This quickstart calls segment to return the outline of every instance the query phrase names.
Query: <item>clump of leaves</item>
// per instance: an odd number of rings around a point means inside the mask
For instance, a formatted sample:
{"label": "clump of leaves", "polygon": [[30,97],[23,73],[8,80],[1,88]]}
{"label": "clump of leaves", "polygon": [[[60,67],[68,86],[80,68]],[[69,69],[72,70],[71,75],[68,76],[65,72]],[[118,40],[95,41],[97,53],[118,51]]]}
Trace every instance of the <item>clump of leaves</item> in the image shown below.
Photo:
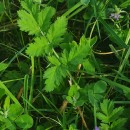
{"label": "clump of leaves", "polygon": [[114,108],[114,102],[107,99],[104,99],[102,103],[100,103],[100,112],[97,113],[97,117],[100,121],[101,119],[102,124],[101,122],[100,126],[101,124],[100,129],[103,130],[107,129],[112,130],[116,130],[114,129],[121,130],[125,130],[124,125],[126,123],[127,119],[120,116],[123,114],[124,108],[122,107]]}
{"label": "clump of leaves", "polygon": [[63,80],[67,75],[67,73],[71,71],[75,68],[76,71],[78,65],[83,63],[84,59],[90,54],[91,49],[89,41],[84,37],[86,36],[82,36],[78,45],[75,41],[73,45],[71,45],[69,50],[65,49],[62,51],[61,55],[58,55],[58,52],[55,52],[55,47],[60,46],[60,45],[63,41],[63,37],[64,35],[67,31],[67,18],[63,16],[57,18],[54,23],[51,24],[51,19],[52,17],[55,13],[55,9],[52,7],[46,7],[43,9],[38,7],[37,4],[33,4],[28,0],[24,1],[22,1],[21,4],[23,8],[22,10],[18,11],[19,18],[18,23],[19,26],[22,31],[28,32],[29,35],[35,35],[34,42],[29,44],[28,49],[27,47],[26,53],[30,56],[36,57],[40,57],[41,56],[46,58],[51,63],[51,67],[48,68],[44,73],[45,85],[46,83],[45,90],[47,91],[51,91],[53,90],[60,85]]}
{"label": "clump of leaves", "polygon": [[[99,108],[98,105],[101,100],[103,100],[107,86],[107,84],[104,79],[100,77],[101,80],[94,83],[90,83],[86,86],[80,86],[75,80],[82,79],[82,74],[86,76],[86,74],[90,74],[95,75],[96,68],[94,64],[96,61],[93,54],[93,59],[89,58],[93,53],[92,48],[93,44],[97,41],[97,38],[91,38],[91,35],[88,39],[83,35],[78,42],[73,41],[69,42],[65,42],[65,34],[67,34],[67,28],[68,20],[66,17],[71,13],[74,15],[73,11],[77,8],[82,5],[87,6],[90,0],[81,0],[76,6],[78,7],[73,7],[68,14],[68,12],[63,15],[56,18],[54,17],[56,12],[56,8],[49,6],[41,6],[39,1],[25,0],[21,2],[22,9],[18,11],[19,20],[18,21],[18,25],[21,31],[28,33],[28,35],[32,35],[33,39],[29,44],[26,50],[26,54],[31,57],[32,65],[32,73],[30,95],[31,99],[33,95],[34,76],[35,74],[34,70],[35,68],[34,59],[41,57],[46,60],[45,69],[40,70],[40,78],[43,77],[40,80],[44,81],[45,87],[46,92],[50,92],[56,89],[60,86],[63,87],[63,85],[68,92],[66,99],[70,103],[74,106],[81,106],[87,102],[91,103],[91,106],[97,109]],[[123,128],[124,124],[127,120],[124,118],[117,119],[122,116],[121,115],[124,109],[124,107],[114,108],[114,103],[109,100],[104,100],[100,105],[100,112],[97,113],[97,118],[102,121],[100,127],[102,130],[107,129],[112,129],[110,130],[119,129]],[[117,44],[123,47],[127,47],[125,43],[108,25],[103,18],[106,17],[105,12],[99,15],[99,21],[108,31],[114,38]],[[70,88],[67,88],[64,84],[66,84],[66,78],[72,79],[72,83],[70,84]],[[69,9],[72,5],[76,3],[76,0],[66,2]],[[73,74],[77,73],[77,69],[78,65],[82,65],[81,72],[79,69],[79,75],[75,77]],[[96,13],[96,5],[94,1],[90,3],[93,4],[94,12]],[[69,129],[75,129],[75,126],[71,125]],[[101,9],[106,5],[101,2]],[[23,126],[18,121],[17,123],[19,127]],[[92,33],[95,25],[94,25],[91,33]],[[97,26],[99,31],[98,23]],[[42,70],[44,71],[42,75]],[[84,81],[86,82],[86,77]],[[59,89],[63,91],[62,88]],[[59,2],[63,2],[62,0]],[[97,14],[95,14],[96,18]]]}
{"label": "clump of leaves", "polygon": [[24,112],[22,107],[18,104],[11,104],[10,102],[10,98],[8,95],[5,99],[3,106],[3,108],[0,108],[0,129],[4,129],[15,130],[18,128],[26,129],[31,128],[33,124],[33,120],[32,117],[27,114],[23,114],[23,112]]}

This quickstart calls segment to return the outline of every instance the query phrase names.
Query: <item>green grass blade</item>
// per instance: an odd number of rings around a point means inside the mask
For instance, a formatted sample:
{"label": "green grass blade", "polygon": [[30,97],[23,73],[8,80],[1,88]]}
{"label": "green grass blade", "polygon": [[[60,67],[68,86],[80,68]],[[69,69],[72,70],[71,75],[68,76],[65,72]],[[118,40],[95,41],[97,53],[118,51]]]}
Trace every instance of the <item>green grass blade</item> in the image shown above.
{"label": "green grass blade", "polygon": [[107,78],[103,77],[98,77],[101,79],[105,81],[111,86],[114,88],[118,88],[124,91],[125,92],[130,92],[130,88],[126,86],[113,81]]}
{"label": "green grass blade", "polygon": [[114,32],[111,28],[102,18],[98,18],[99,20],[107,30],[110,34],[111,35],[112,35],[116,42],[118,46],[120,46],[124,48],[127,48],[127,46],[123,40]]}
{"label": "green grass blade", "polygon": [[8,89],[0,80],[0,88],[5,90],[6,93],[14,102],[15,103],[22,107],[20,103],[19,102],[15,97]]}

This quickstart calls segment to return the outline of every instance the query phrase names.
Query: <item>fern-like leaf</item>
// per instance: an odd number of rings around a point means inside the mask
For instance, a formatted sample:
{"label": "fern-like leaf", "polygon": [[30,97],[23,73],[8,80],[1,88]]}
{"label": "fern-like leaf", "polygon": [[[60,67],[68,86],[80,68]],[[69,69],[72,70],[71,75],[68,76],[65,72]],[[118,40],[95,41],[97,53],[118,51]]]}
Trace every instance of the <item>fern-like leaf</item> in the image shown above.
{"label": "fern-like leaf", "polygon": [[60,43],[63,39],[62,37],[65,33],[67,29],[67,21],[66,17],[62,17],[64,16],[57,18],[57,20],[53,23],[55,24],[52,24],[47,34],[47,38],[48,38],[50,43],[54,45],[56,45]]}
{"label": "fern-like leaf", "polygon": [[51,57],[48,57],[49,62],[54,65],[59,66],[61,64],[58,59],[54,56],[49,56]]}
{"label": "fern-like leaf", "polygon": [[36,56],[36,57],[44,55],[46,52],[47,54],[47,51],[49,47],[47,39],[44,37],[39,38],[41,37],[37,37],[36,39],[35,37],[35,42],[30,44],[29,45],[29,46],[26,51],[26,53],[30,56]]}
{"label": "fern-like leaf", "polygon": [[105,99],[107,100],[102,101],[104,102],[100,104],[101,109],[104,114],[106,115],[110,115],[112,112],[114,108],[114,103],[112,101]]}
{"label": "fern-like leaf", "polygon": [[126,118],[121,118],[119,119],[118,119],[111,124],[111,126],[112,130],[123,130],[125,124],[127,120]]}
{"label": "fern-like leaf", "polygon": [[56,13],[55,8],[51,7],[46,7],[45,9],[41,11],[38,15],[38,22],[42,32],[43,32],[47,31],[51,23],[52,22],[50,22],[52,17],[55,13],[55,11]]}
{"label": "fern-like leaf", "polygon": [[46,7],[42,10],[40,12],[39,6],[38,8],[38,4],[32,2],[32,0],[26,0],[21,2],[21,6],[22,6],[24,10],[22,10],[18,11],[18,15],[20,19],[18,20],[18,24],[21,30],[29,33],[29,35],[34,35],[34,34],[36,35],[40,33],[41,31],[43,32],[47,31],[51,23],[51,21],[50,23],[52,16],[56,13],[55,8],[51,7]]}
{"label": "fern-like leaf", "polygon": [[66,77],[66,69],[64,67],[60,66],[54,66],[52,67],[47,69],[44,74],[43,78],[46,79],[45,84],[46,84],[45,89],[47,92],[53,91],[53,90],[59,86],[62,82],[64,77]]}
{"label": "fern-like leaf", "polygon": [[37,12],[39,8],[38,9],[38,4],[34,4],[32,0],[23,0],[25,1],[21,1],[21,5],[23,9],[25,9],[27,12],[31,13],[36,14],[36,12]]}
{"label": "fern-like leaf", "polygon": [[88,56],[90,54],[90,50],[91,50],[89,42],[87,42],[87,40],[83,35],[80,40],[80,44],[72,48],[69,54],[68,61],[71,63],[69,64],[77,65],[83,62],[83,59],[87,57],[85,56]]}
{"label": "fern-like leaf", "polygon": [[117,107],[119,108],[115,108],[110,115],[110,118],[111,122],[112,122],[118,119],[119,116],[124,112],[124,108],[122,107]]}
{"label": "fern-like leaf", "polygon": [[103,123],[107,123],[110,124],[110,123],[115,121],[120,117],[124,110],[123,107],[119,107],[114,109],[114,105],[113,101],[107,100],[109,99],[104,99],[103,103],[100,104],[101,110],[102,111],[97,113],[97,118],[103,122]]}
{"label": "fern-like leaf", "polygon": [[29,32],[27,33],[30,35],[38,34],[40,31],[40,29],[37,23],[32,14],[27,12],[24,10],[20,10],[19,12],[18,10],[18,15],[20,19],[18,21],[18,26],[19,26],[21,31]]}

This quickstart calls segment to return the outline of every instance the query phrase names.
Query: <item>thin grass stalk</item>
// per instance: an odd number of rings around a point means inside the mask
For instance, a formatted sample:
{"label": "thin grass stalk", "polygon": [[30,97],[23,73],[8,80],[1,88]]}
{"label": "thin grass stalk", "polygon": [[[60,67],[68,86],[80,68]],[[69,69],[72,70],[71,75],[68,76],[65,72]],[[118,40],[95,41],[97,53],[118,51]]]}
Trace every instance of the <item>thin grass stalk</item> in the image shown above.
{"label": "thin grass stalk", "polygon": [[29,103],[32,104],[33,95],[34,87],[34,67],[35,69],[34,61],[34,57],[32,55],[31,60],[31,65],[32,63],[31,70],[31,83],[30,90],[29,99]]}
{"label": "thin grass stalk", "polygon": [[81,6],[82,4],[83,3],[79,2],[71,8],[62,15],[63,16],[67,17],[68,16],[75,10]]}
{"label": "thin grass stalk", "polygon": [[[29,78],[29,75],[25,75],[24,80],[24,87],[23,96],[27,101],[28,99],[28,90],[29,86],[28,82]],[[24,108],[26,109],[24,109],[26,114],[28,114],[28,105],[26,101],[24,100],[23,99],[24,104]]]}
{"label": "thin grass stalk", "polygon": [[15,103],[19,105],[21,107],[22,107],[18,100],[16,98],[8,89],[3,83],[3,82],[0,81],[0,88],[5,90],[5,92],[14,102]]}
{"label": "thin grass stalk", "polygon": [[38,58],[38,64],[40,75],[40,82],[39,89],[41,92],[43,84],[43,81],[42,74],[43,76],[42,72],[40,60],[40,58]]}

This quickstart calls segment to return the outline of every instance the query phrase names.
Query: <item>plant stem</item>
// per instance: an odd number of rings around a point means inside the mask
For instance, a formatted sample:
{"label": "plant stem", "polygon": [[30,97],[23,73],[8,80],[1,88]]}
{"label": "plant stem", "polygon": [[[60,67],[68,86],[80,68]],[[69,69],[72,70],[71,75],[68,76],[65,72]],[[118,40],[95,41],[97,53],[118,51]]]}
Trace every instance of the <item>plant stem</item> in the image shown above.
{"label": "plant stem", "polygon": [[62,15],[63,16],[67,17],[69,15],[75,10],[81,6],[82,4],[83,3],[79,2],[71,8]]}
{"label": "plant stem", "polygon": [[29,99],[29,103],[32,104],[33,95],[34,81],[34,66],[35,68],[34,61],[34,57],[32,55],[31,60],[31,65],[32,63],[31,72],[32,70],[31,77],[31,81],[30,92]]}
{"label": "plant stem", "polygon": [[79,8],[71,14],[68,16],[68,19],[72,18],[72,17],[80,12],[88,6],[89,5],[84,5],[86,6],[81,6],[81,8]]}
{"label": "plant stem", "polygon": [[42,71],[40,62],[40,58],[38,58],[38,65],[40,73],[40,81],[39,90],[42,90],[42,86],[43,82],[42,84],[43,80],[42,75]]}

